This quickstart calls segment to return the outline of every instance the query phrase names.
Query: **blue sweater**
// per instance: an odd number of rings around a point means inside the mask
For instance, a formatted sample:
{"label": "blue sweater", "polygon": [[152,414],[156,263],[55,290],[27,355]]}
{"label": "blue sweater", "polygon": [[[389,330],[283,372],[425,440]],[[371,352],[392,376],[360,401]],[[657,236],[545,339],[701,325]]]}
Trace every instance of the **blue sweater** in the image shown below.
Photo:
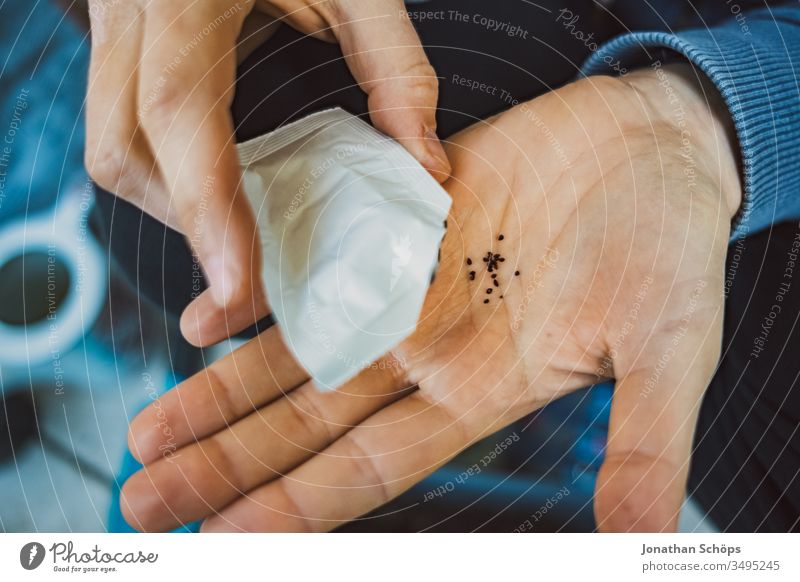
{"label": "blue sweater", "polygon": [[[743,7],[757,3],[741,0],[696,1],[697,11],[677,0],[651,0],[649,4],[638,0],[609,2],[604,4],[611,4],[616,16],[621,17],[632,32],[622,35],[599,47],[583,66],[582,74],[613,74],[675,56],[688,60],[714,83],[729,108],[739,141],[744,179],[743,205],[734,225],[733,239],[767,228],[775,222],[800,219],[800,3],[779,7],[764,7],[748,11]],[[646,27],[653,30],[637,31]]]}

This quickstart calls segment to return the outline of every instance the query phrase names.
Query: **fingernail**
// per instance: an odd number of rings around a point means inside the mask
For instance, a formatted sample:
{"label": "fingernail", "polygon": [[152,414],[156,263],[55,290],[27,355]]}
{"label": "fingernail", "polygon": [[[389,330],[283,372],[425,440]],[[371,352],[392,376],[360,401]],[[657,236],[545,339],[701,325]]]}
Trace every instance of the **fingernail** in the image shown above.
{"label": "fingernail", "polygon": [[424,136],[426,149],[430,161],[426,165],[431,170],[444,173],[449,175],[451,167],[444,149],[435,131],[431,130],[427,130]]}

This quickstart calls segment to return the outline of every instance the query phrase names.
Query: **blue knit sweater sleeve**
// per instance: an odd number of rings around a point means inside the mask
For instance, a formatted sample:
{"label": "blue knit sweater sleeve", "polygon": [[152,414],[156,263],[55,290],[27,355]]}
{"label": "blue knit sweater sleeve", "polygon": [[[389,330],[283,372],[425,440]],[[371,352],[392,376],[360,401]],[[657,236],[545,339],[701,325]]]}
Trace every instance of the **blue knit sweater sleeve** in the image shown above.
{"label": "blue knit sweater sleeve", "polygon": [[718,27],[674,32],[635,32],[622,35],[599,47],[583,66],[582,74],[614,74],[622,64],[627,70],[663,59],[664,48],[671,54],[678,53],[707,75],[720,92],[730,111],[739,140],[744,178],[744,201],[734,227],[733,238],[746,236],[780,221],[800,219],[800,5],[747,12]]}

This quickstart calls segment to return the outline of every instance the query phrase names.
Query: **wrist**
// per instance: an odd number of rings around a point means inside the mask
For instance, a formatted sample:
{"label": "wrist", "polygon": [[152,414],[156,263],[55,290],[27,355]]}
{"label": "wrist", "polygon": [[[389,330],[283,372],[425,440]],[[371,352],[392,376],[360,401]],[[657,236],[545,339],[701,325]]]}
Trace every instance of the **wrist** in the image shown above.
{"label": "wrist", "polygon": [[694,150],[694,161],[714,183],[718,192],[723,198],[730,218],[734,217],[741,206],[743,191],[740,167],[740,151],[732,118],[724,101],[714,85],[703,74],[698,72],[689,64],[678,63],[657,68],[652,68],[635,71],[623,79],[645,100],[654,119],[667,124],[680,136],[680,141],[689,151]]}

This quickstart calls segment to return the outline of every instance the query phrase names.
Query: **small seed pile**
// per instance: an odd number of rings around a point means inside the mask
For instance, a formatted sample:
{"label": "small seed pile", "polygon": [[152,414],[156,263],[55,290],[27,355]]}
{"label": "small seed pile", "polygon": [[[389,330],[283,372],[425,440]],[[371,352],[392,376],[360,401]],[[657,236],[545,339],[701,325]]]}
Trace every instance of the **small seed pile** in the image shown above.
{"label": "small seed pile", "polygon": [[[490,296],[495,288],[499,288],[501,284],[498,278],[498,273],[501,266],[506,259],[499,253],[495,253],[490,249],[482,259],[486,267],[486,272],[490,274],[490,280],[493,286],[487,287],[485,293]],[[468,279],[475,282],[477,274],[476,270],[468,270]],[[473,260],[469,256],[466,260],[467,267],[473,265]],[[502,242],[505,238],[503,234],[499,234],[497,240]],[[520,276],[520,270],[514,271],[514,276]],[[489,304],[491,299],[487,298],[482,303]],[[505,298],[501,293],[499,299]]]}

